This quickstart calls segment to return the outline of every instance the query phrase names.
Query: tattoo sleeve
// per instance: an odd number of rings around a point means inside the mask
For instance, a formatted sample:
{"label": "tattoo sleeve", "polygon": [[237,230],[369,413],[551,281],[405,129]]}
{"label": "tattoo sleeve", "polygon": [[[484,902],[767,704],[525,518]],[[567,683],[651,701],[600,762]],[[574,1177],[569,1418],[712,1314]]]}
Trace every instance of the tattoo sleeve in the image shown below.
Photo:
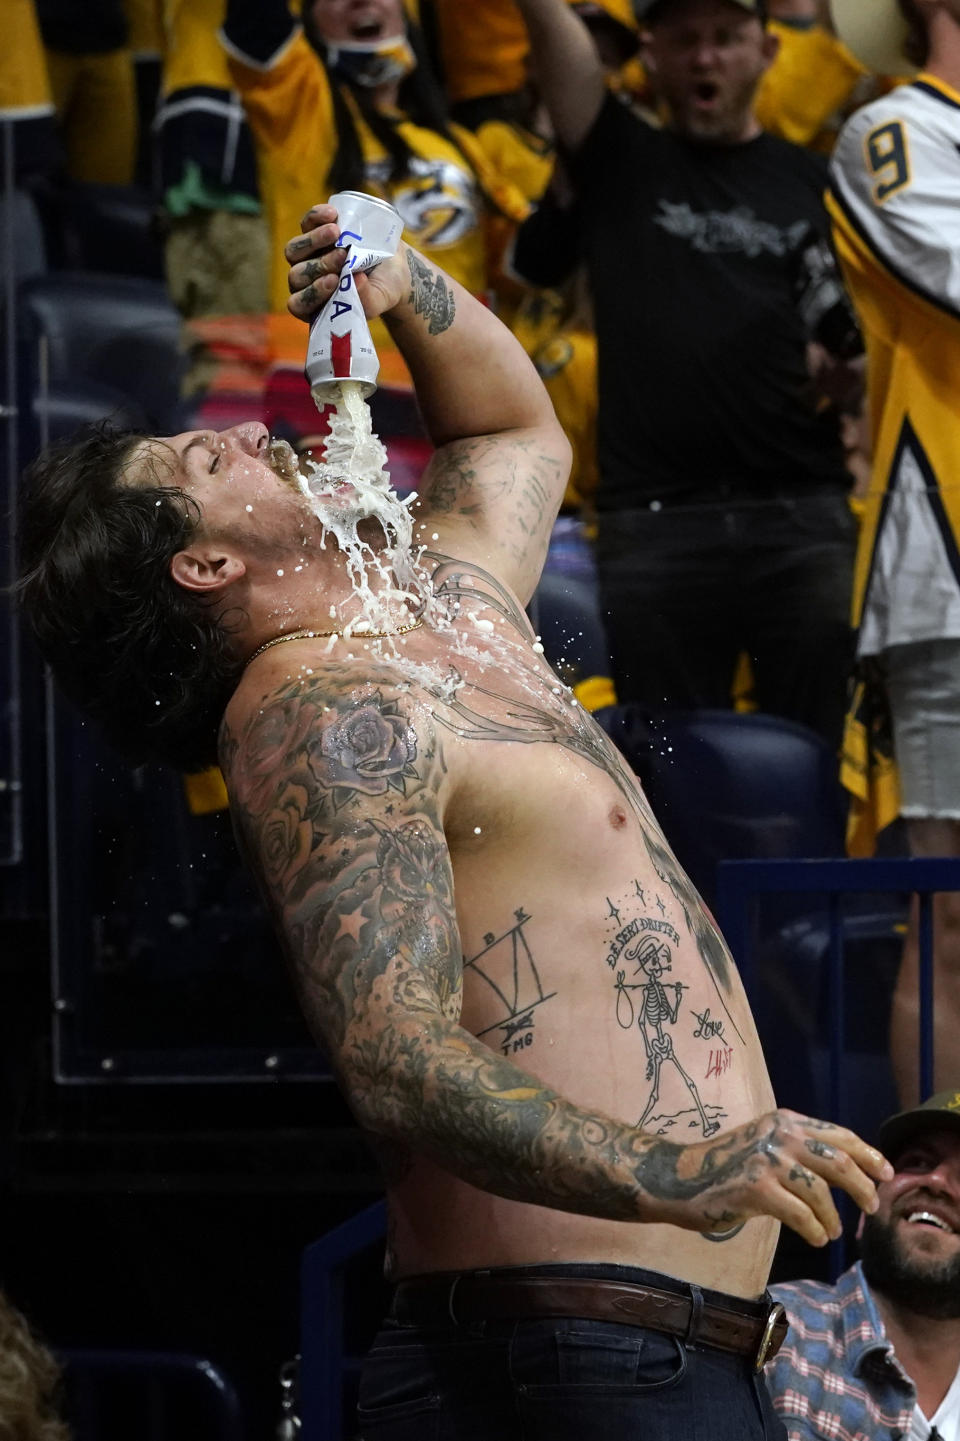
{"label": "tattoo sleeve", "polygon": [[674,1219],[679,1204],[693,1229],[716,1230],[737,1220],[723,1210],[724,1190],[751,1165],[777,1164],[770,1135],[740,1131],[709,1144],[691,1171],[689,1149],[577,1107],[507,1061],[459,1025],[463,963],[454,902],[451,863],[442,826],[443,753],[440,733],[409,687],[373,682],[359,687],[330,674],[294,680],[264,698],[240,730],[224,727],[220,747],[238,838],[265,892],[290,960],[304,1013],[333,1063],[360,1123],[377,1136],[427,1154],[469,1182],[505,1197],[613,1219]]}

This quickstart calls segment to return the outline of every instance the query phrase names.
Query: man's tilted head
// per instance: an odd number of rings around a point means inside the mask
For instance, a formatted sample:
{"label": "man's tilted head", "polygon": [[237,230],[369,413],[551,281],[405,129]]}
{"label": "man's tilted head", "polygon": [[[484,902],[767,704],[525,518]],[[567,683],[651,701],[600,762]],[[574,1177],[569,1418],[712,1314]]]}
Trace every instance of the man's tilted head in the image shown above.
{"label": "man's tilted head", "polygon": [[178,483],[160,447],[140,435],[100,427],[43,453],[23,477],[19,517],[20,595],[41,651],[66,694],[102,727],[109,742],[133,760],[158,759],[188,770],[201,768],[215,760],[217,724],[240,671],[227,632],[207,598],[178,585],[170,571],[173,558],[191,544],[201,519],[199,507]]}
{"label": "man's tilted head", "polygon": [[876,1292],[911,1313],[933,1319],[960,1319],[960,1092],[946,1092],[934,1097],[922,1107],[889,1119],[881,1129],[880,1143],[894,1166],[895,1178],[879,1185],[880,1207],[876,1213],[863,1219],[860,1240],[862,1265],[867,1281]]}

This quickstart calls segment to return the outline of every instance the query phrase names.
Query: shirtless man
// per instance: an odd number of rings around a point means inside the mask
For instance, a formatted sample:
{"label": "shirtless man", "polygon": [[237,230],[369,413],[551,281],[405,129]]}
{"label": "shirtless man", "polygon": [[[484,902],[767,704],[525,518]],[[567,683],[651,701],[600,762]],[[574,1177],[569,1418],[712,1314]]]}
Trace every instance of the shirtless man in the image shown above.
{"label": "shirtless man", "polygon": [[[569,452],[533,366],[494,316],[407,246],[358,284],[368,315],[383,314],[410,367],[436,453],[425,476],[416,532],[429,547],[430,595],[424,612],[398,602],[390,639],[344,635],[359,606],[344,557],[300,492],[273,469],[263,426],[124,442],[109,465],[74,448],[40,460],[27,478],[22,527],[25,602],[42,645],[68,690],[118,735],[179,763],[203,761],[227,694],[218,744],[239,840],[285,943],[303,1008],[362,1125],[383,1151],[390,1199],[389,1272],[401,1284],[361,1383],[361,1431],[365,1438],[692,1437],[702,1425],[719,1441],[781,1434],[754,1368],[783,1330],[763,1295],[780,1221],[817,1246],[841,1232],[829,1187],[838,1184],[871,1213],[886,1161],[847,1130],[776,1109],[751,1015],[732,960],[619,755],[544,661],[522,610],[537,582],[565,479]],[[293,313],[309,317],[337,285],[336,212],[319,205],[289,248]],[[206,695],[195,658],[208,645],[218,660]],[[349,509],[353,491],[331,487],[319,512]],[[137,516],[128,549],[123,540],[125,514]],[[142,621],[149,600],[168,618]]]}

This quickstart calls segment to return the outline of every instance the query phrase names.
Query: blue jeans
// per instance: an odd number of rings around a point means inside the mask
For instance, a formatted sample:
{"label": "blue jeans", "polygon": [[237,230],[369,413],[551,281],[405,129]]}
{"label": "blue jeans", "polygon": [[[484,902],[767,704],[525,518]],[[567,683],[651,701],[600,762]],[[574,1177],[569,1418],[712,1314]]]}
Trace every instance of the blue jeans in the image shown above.
{"label": "blue jeans", "polygon": [[[748,1358],[685,1343],[655,1330],[630,1325],[566,1318],[486,1322],[426,1328],[404,1325],[388,1319],[371,1349],[360,1381],[359,1432],[362,1441],[781,1441],[787,1435],[774,1413],[763,1381]],[[514,1268],[511,1273],[605,1276],[662,1285],[668,1278],[625,1266],[570,1266]]]}

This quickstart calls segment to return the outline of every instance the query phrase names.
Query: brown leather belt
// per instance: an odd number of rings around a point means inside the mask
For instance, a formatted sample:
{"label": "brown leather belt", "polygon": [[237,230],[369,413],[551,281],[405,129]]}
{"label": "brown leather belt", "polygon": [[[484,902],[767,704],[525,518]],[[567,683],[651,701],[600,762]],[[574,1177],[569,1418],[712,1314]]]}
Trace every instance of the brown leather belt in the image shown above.
{"label": "brown leather belt", "polygon": [[752,1302],[690,1287],[688,1295],[643,1284],[602,1278],[565,1276],[513,1276],[479,1273],[465,1273],[403,1280],[397,1285],[390,1314],[401,1323],[432,1327],[540,1317],[573,1317],[645,1327],[680,1338],[688,1345],[707,1346],[751,1358],[757,1371],[779,1351],[789,1327],[783,1306],[768,1299]]}

